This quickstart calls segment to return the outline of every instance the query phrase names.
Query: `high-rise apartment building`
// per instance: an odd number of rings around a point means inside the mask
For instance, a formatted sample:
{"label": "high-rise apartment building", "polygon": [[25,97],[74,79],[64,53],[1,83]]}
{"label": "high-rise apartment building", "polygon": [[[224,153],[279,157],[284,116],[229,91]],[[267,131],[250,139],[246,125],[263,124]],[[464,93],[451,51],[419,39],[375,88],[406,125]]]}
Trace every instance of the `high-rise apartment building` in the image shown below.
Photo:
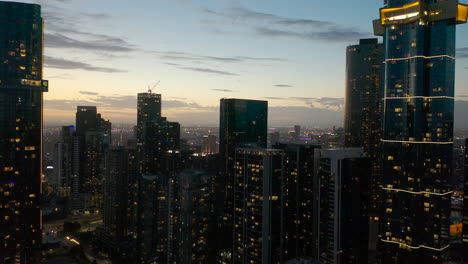
{"label": "high-rise apartment building", "polygon": [[377,211],[380,203],[380,167],[381,111],[381,90],[383,62],[383,44],[379,44],[377,39],[361,39],[358,45],[347,46],[346,84],[345,109],[345,147],[350,148],[363,148],[364,152],[372,159],[372,170],[371,189],[372,193],[371,200],[371,206]]}
{"label": "high-rise apartment building", "polygon": [[282,240],[283,250],[283,257],[281,261],[304,257],[313,258],[318,258],[317,240],[318,234],[318,221],[317,216],[319,211],[318,194],[318,170],[320,158],[320,146],[300,144],[278,144],[273,147],[284,152],[284,175],[282,197],[284,203],[282,228],[283,232]]}
{"label": "high-rise apartment building", "polygon": [[284,202],[282,198],[283,189],[284,167],[284,156],[281,150],[254,149],[256,148],[244,149],[236,149],[234,164],[235,171],[233,189],[234,198],[233,229],[233,244],[232,263],[239,264],[249,263],[254,264],[267,264],[280,263],[283,255],[283,246],[281,242],[284,232],[281,226],[283,222],[282,211],[284,207]]}
{"label": "high-rise apartment building", "polygon": [[138,202],[137,225],[137,249],[138,263],[144,264],[149,263],[167,263],[168,247],[168,233],[169,229],[168,218],[169,215],[168,200],[169,185],[167,177],[152,175],[142,175],[138,181]]}
{"label": "high-rise apartment building", "polygon": [[196,264],[214,263],[215,249],[213,245],[213,231],[212,206],[211,177],[205,170],[185,170],[175,176],[174,185],[173,196],[171,200],[171,215],[170,220],[172,223],[170,227],[169,246],[169,263]]}
{"label": "high-rise apartment building", "polygon": [[[221,179],[217,182],[218,186],[216,188],[218,192],[225,192],[218,197],[223,197],[224,208],[216,208],[223,216],[223,229],[228,233],[232,233],[233,224],[232,217],[234,210],[233,204],[234,198],[234,163],[235,149],[241,147],[254,147],[267,148],[267,143],[268,101],[262,101],[239,99],[221,99],[220,104],[220,157],[222,161],[223,167]],[[224,235],[220,242],[222,248],[229,250],[232,249],[232,239]]]}
{"label": "high-rise apartment building", "polygon": [[[137,100],[137,124],[136,128],[137,150],[137,157],[140,163],[144,161],[143,153],[146,143],[143,137],[144,133],[144,128],[147,122],[160,120],[161,116],[161,94],[151,93],[153,92],[149,91],[145,93],[138,93]],[[139,170],[141,174],[142,170],[142,164],[139,164]]]}
{"label": "high-rise apartment building", "polygon": [[136,150],[131,148],[119,147],[110,150],[106,158],[107,164],[104,188],[104,200],[103,221],[105,234],[108,240],[104,241],[108,247],[118,248],[120,243],[127,239],[132,233],[136,217],[134,207],[137,201],[135,196],[136,190],[134,189],[136,181]]}
{"label": "high-rise apartment building", "polygon": [[6,264],[15,263],[34,263],[39,260],[35,258],[41,243],[41,212],[40,208],[42,161],[43,92],[48,92],[48,81],[43,80],[43,20],[41,16],[41,6],[34,4],[29,4],[0,1],[0,145],[0,262]]}
{"label": "high-rise apartment building", "polygon": [[385,6],[380,9],[380,19],[373,22],[376,35],[383,35],[384,55],[383,129],[382,136],[383,160],[382,164],[383,210],[381,221],[381,243],[382,263],[443,263],[447,261],[447,253],[449,246],[450,203],[452,191],[448,183],[452,170],[453,131],[456,24],[467,22],[468,6],[459,4],[457,0],[442,1],[428,0],[385,0]]}
{"label": "high-rise apartment building", "polygon": [[78,106],[76,114],[76,131],[75,135],[77,142],[78,166],[75,177],[78,177],[78,189],[76,189],[77,185],[72,183],[72,189],[73,209],[78,210],[88,210],[92,209],[101,210],[103,207],[103,197],[102,190],[105,171],[105,158],[111,143],[111,124],[108,119],[103,119],[95,106]]}
{"label": "high-rise apartment building", "polygon": [[370,159],[365,156],[361,149],[351,148],[342,149],[324,150],[321,157],[319,176],[320,210],[318,215],[319,219],[319,242],[318,246],[319,252],[319,260],[326,264],[361,263],[368,263],[368,251],[369,221],[368,211],[369,207],[371,170],[370,165]]}

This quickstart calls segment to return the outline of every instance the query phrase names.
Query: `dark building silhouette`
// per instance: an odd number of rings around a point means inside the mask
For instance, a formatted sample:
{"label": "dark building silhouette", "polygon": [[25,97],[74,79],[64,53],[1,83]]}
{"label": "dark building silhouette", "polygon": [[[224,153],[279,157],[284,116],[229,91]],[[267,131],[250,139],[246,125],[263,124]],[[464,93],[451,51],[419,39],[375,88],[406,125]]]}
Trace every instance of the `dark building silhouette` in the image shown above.
{"label": "dark building silhouette", "polygon": [[[136,133],[138,157],[139,163],[143,162],[144,159],[142,155],[146,143],[143,136],[146,123],[150,121],[158,121],[161,117],[161,94],[152,93],[150,90],[146,93],[139,93],[137,99],[138,99],[137,106],[137,120]],[[142,172],[142,164],[140,164],[139,167],[140,172]]]}
{"label": "dark building silhouette", "polygon": [[169,151],[176,151],[180,149],[180,124],[176,122],[170,122],[166,120],[167,119],[162,117],[156,120],[146,122],[143,126],[143,132],[142,137],[143,147],[140,148],[142,157],[141,166],[142,174],[145,175],[160,174],[167,169],[164,167],[163,156]]}
{"label": "dark building silhouette", "polygon": [[318,193],[318,180],[317,176],[320,158],[320,146],[297,144],[278,144],[273,147],[282,150],[284,154],[284,177],[282,195],[284,205],[283,210],[283,221],[282,226],[283,234],[282,238],[283,252],[282,261],[298,258],[318,258],[317,240],[318,234],[318,221],[317,216],[319,212]]}
{"label": "dark building silhouette", "polygon": [[111,143],[111,124],[108,119],[103,119],[95,106],[78,106],[76,116],[76,131],[75,135],[77,142],[78,166],[75,176],[74,182],[78,178],[78,185],[72,181],[72,209],[77,210],[88,210],[93,209],[98,210],[102,210],[103,206],[103,196],[102,191],[105,172],[105,158]]}
{"label": "dark building silhouette", "polygon": [[182,167],[183,169],[180,150],[180,124],[176,122],[169,122],[166,118],[161,116],[161,95],[150,92],[138,94],[137,142],[138,186],[138,196],[137,201],[138,205],[137,222],[137,252],[140,263],[152,263],[151,261],[158,263],[166,263],[171,256],[169,243],[173,233],[171,216],[174,209],[174,196],[175,177]]}
{"label": "dark building silhouette", "polygon": [[247,263],[258,264],[267,264],[280,263],[283,253],[283,247],[282,243],[283,231],[281,227],[284,220],[282,216],[282,211],[284,208],[283,191],[284,169],[284,156],[281,150],[277,150],[257,149],[252,148],[248,149],[237,149],[235,155],[235,170],[233,190],[234,196],[234,204],[233,222],[234,222],[232,263],[239,264]]}
{"label": "dark building silhouette", "polygon": [[[216,182],[218,186],[216,188],[218,192],[224,192],[224,195],[218,195],[218,197],[223,197],[224,208],[216,208],[219,214],[223,215],[222,229],[228,233],[232,233],[233,224],[232,217],[234,210],[233,204],[234,198],[233,188],[234,180],[234,163],[235,149],[241,147],[254,147],[267,148],[267,143],[268,101],[260,101],[240,99],[221,99],[220,104],[220,156],[223,164],[222,175]],[[228,236],[222,236],[220,243],[220,247],[230,251],[232,248],[232,239]]]}
{"label": "dark building silhouette", "polygon": [[125,254],[130,253],[129,249],[125,247],[132,236],[136,232],[135,227],[136,216],[135,203],[137,200],[135,196],[136,192],[135,185],[137,178],[136,170],[137,166],[136,161],[136,150],[124,147],[119,147],[110,150],[106,158],[107,162],[106,175],[104,187],[104,197],[103,226],[101,242],[113,256],[117,256],[121,259]]}
{"label": "dark building silhouette", "polygon": [[137,249],[138,263],[144,264],[149,263],[167,263],[168,245],[168,232],[169,228],[168,221],[169,212],[168,203],[169,181],[168,177],[162,176],[143,175],[139,178],[138,185],[138,202],[137,225]]}
{"label": "dark building silhouette", "polygon": [[461,5],[456,1],[438,1],[386,0],[384,8],[380,9],[380,19],[374,22],[376,34],[383,35],[385,44],[384,55],[385,71],[383,102],[383,134],[382,138],[383,158],[382,168],[383,204],[380,234],[382,263],[446,263],[449,246],[450,204],[452,190],[448,183],[452,173],[453,128],[456,24],[466,22],[468,6]]}
{"label": "dark building silhouette", "polygon": [[212,212],[212,205],[211,178],[207,171],[201,170],[184,170],[175,177],[174,182],[173,196],[171,200],[171,223],[169,239],[169,250],[170,254],[169,263],[192,264],[197,264],[214,263],[214,258],[215,254],[211,239],[213,239],[212,230],[213,225]]}
{"label": "dark building silhouette", "polygon": [[319,260],[326,264],[359,263],[368,263],[368,251],[369,219],[368,214],[370,193],[371,163],[370,159],[365,156],[361,149],[351,148],[346,149],[324,150],[321,159],[319,175],[320,201],[319,226]]}
{"label": "dark building silhouette", "polygon": [[5,264],[16,263],[35,263],[41,239],[41,213],[40,209],[41,189],[42,159],[43,93],[48,91],[48,81],[43,80],[43,20],[41,16],[41,10],[40,5],[9,2],[2,2],[0,4],[0,135],[0,193],[2,193],[0,200],[0,242],[0,262]]}
{"label": "dark building silhouette", "polygon": [[345,107],[345,147],[350,148],[360,147],[372,159],[372,189],[371,206],[377,210],[380,200],[380,155],[381,123],[381,89],[383,61],[383,44],[378,44],[377,39],[361,39],[359,45],[347,46],[347,65]]}

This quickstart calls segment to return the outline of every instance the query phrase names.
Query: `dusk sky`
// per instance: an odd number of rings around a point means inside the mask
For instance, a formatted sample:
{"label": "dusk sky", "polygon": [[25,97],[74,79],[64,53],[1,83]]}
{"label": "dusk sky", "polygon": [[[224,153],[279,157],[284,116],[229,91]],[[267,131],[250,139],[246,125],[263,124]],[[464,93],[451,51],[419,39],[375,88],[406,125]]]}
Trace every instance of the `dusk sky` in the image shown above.
{"label": "dusk sky", "polygon": [[[345,82],[345,50],[348,45],[357,44],[359,39],[372,37],[372,20],[378,18],[378,9],[384,5],[381,0],[343,0],[329,1],[307,0],[256,0],[244,1],[212,0],[43,0],[30,2],[41,4],[45,25],[45,63],[44,78],[50,80],[50,90],[45,95],[45,122],[51,124],[73,124],[77,105],[96,105],[105,118],[109,118],[114,123],[134,123],[136,119],[136,94],[161,81],[154,91],[163,95],[163,115],[184,125],[217,125],[219,117],[218,107],[220,98],[230,97],[269,100],[270,126],[291,125],[296,124],[316,126],[342,125]],[[468,94],[468,25],[459,25],[457,29],[457,67],[456,78],[457,112],[468,110],[468,102],[462,101]],[[467,122],[458,116],[456,126],[468,127]]]}

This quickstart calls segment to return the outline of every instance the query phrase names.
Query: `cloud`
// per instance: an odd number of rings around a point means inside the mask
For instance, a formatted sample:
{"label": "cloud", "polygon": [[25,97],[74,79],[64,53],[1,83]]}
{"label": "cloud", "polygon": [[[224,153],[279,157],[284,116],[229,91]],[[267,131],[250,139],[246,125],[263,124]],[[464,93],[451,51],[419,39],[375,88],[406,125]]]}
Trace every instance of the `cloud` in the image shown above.
{"label": "cloud", "polygon": [[58,79],[69,80],[74,78],[71,76],[73,75],[65,73],[67,74],[59,74],[50,76],[46,76],[46,79]]}
{"label": "cloud", "polygon": [[77,61],[69,60],[61,58],[58,58],[47,56],[44,57],[45,66],[49,68],[61,69],[74,70],[80,70],[100,72],[111,73],[120,73],[127,72],[127,71],[114,68],[103,67],[99,67],[91,65],[90,64]]}
{"label": "cloud", "polygon": [[81,40],[75,39],[71,37],[66,36],[60,33],[45,33],[45,43],[46,47],[51,48],[72,49],[70,48],[87,50],[94,51],[119,52],[129,52],[135,50],[133,46],[124,40],[120,38],[115,37],[103,36],[98,39],[88,40]]}
{"label": "cloud", "polygon": [[236,92],[236,91],[228,89],[212,89],[212,91],[229,92],[228,93]]}
{"label": "cloud", "polygon": [[[156,52],[161,59],[173,61],[185,61],[197,63],[211,62],[232,63],[239,63],[253,61],[264,61],[277,62],[286,61],[286,59],[271,57],[262,57],[240,56],[234,56],[230,57],[216,56],[197,54],[185,52],[171,51],[158,51]],[[170,65],[172,63],[164,63]]]}
{"label": "cloud", "polygon": [[194,71],[198,72],[216,74],[221,75],[236,76],[240,76],[237,74],[225,71],[216,70],[207,68],[189,67],[177,67],[180,69]]}
{"label": "cloud", "polygon": [[302,18],[290,18],[268,13],[260,12],[237,6],[218,11],[207,9],[203,11],[211,15],[228,19],[233,23],[246,23],[250,25],[254,33],[260,36],[272,38],[282,37],[285,38],[294,38],[327,42],[344,42],[355,41],[356,39],[369,37],[373,34],[366,32],[361,32],[360,30],[347,26],[339,25],[333,22]]}
{"label": "cloud", "polygon": [[[122,110],[125,112],[132,111],[136,111],[137,105],[137,97],[133,95],[102,95],[98,93],[85,91],[81,91],[78,93],[85,95],[93,95],[84,99],[66,99],[62,100],[54,99],[45,100],[44,107],[48,109],[67,110],[76,110],[76,106],[81,105],[89,105],[96,106],[99,108],[104,108],[108,111]],[[165,100],[161,103],[164,109],[185,109],[208,110],[213,108],[211,107],[205,107],[196,103],[181,101],[183,100]]]}
{"label": "cloud", "polygon": [[83,91],[79,91],[80,94],[87,95],[99,95],[99,93],[95,92]]}
{"label": "cloud", "polygon": [[357,39],[365,38],[371,36],[370,33],[363,33],[356,30],[355,29],[335,27],[330,28],[324,31],[315,32],[313,31],[300,32],[292,30],[283,30],[264,27],[258,27],[255,32],[259,35],[269,37],[277,37],[294,38],[314,40],[326,42],[343,42],[354,41]]}
{"label": "cloud", "polygon": [[286,97],[287,98],[282,97],[264,97],[264,99],[271,100],[290,100]]}
{"label": "cloud", "polygon": [[283,88],[294,87],[292,85],[284,84],[277,84],[273,86]]}

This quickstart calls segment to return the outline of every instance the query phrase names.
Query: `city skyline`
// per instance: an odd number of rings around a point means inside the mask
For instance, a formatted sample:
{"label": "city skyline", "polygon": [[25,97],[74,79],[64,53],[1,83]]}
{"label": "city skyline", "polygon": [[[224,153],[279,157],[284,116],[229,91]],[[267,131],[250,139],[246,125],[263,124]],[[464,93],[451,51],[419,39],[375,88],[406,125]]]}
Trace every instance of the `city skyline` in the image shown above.
{"label": "city skyline", "polygon": [[[45,20],[45,78],[53,81],[54,85],[45,97],[45,124],[57,125],[73,121],[73,114],[77,105],[97,105],[102,113],[115,123],[127,123],[136,121],[136,94],[161,81],[154,91],[163,94],[165,116],[184,125],[203,125],[216,126],[219,98],[246,98],[270,101],[270,126],[292,125],[302,120],[304,126],[342,126],[345,83],[344,55],[347,46],[358,44],[358,39],[372,37],[372,21],[378,14],[379,2],[367,0],[364,5],[356,5],[348,1],[318,4],[300,0],[294,5],[273,1],[257,1],[249,3],[237,1],[209,1],[181,0],[168,2],[164,1],[141,1],[138,6],[122,1],[92,3],[88,1],[39,1],[31,1],[41,4]],[[458,56],[456,85],[457,113],[468,111],[468,102],[464,99],[468,92],[466,85],[468,78],[463,72],[468,65],[465,53],[468,48],[468,38],[464,36],[467,29],[461,29],[457,40]],[[455,127],[468,128],[468,123],[458,114],[455,118]],[[197,123],[192,121],[196,115]]]}

